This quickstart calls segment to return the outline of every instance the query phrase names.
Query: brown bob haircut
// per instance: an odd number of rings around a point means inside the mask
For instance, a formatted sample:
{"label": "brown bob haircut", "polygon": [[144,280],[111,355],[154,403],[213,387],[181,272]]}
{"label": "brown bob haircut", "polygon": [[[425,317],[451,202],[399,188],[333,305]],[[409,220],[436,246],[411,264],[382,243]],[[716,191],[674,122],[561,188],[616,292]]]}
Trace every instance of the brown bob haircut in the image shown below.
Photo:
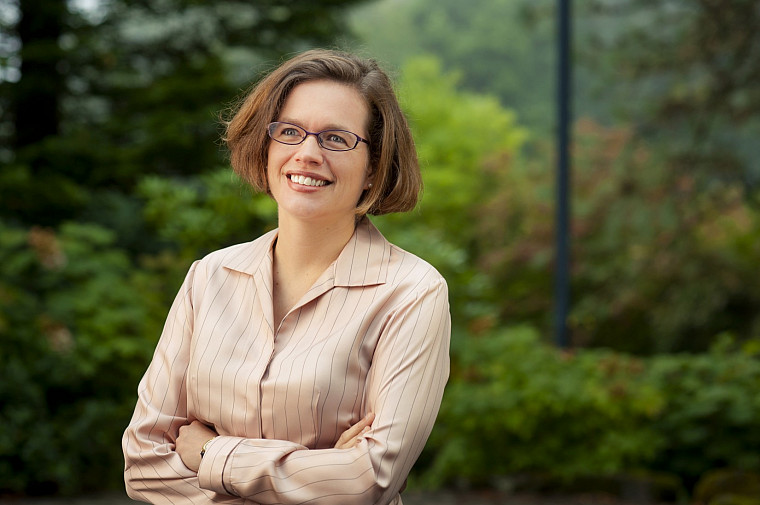
{"label": "brown bob haircut", "polygon": [[289,93],[299,84],[310,81],[325,80],[333,81],[353,87],[366,101],[370,115],[367,127],[369,134],[370,171],[373,177],[372,186],[361,195],[356,211],[358,217],[366,214],[377,215],[411,210],[415,207],[422,187],[422,182],[414,143],[407,121],[400,108],[389,77],[374,60],[365,60],[349,53],[327,50],[310,50],[293,57],[269,73],[242,99],[231,120],[226,123],[225,140],[230,150],[231,164],[235,172],[252,185],[256,190],[268,193],[267,161],[270,139],[266,133],[268,124],[277,120]]}

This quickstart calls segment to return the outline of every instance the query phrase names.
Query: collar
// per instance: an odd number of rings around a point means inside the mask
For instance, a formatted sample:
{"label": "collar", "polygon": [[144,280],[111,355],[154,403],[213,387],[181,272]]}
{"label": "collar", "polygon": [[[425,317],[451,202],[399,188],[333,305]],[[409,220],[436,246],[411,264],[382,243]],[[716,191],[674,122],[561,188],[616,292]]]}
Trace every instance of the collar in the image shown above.
{"label": "collar", "polygon": [[[365,286],[382,284],[386,281],[392,246],[368,218],[364,217],[359,221],[353,234],[333,264],[329,266],[325,274],[333,279],[333,286]],[[271,273],[272,265],[272,248],[277,236],[277,229],[263,235],[256,240],[245,245],[239,253],[225,257],[222,263],[223,267],[253,276],[263,269]]]}

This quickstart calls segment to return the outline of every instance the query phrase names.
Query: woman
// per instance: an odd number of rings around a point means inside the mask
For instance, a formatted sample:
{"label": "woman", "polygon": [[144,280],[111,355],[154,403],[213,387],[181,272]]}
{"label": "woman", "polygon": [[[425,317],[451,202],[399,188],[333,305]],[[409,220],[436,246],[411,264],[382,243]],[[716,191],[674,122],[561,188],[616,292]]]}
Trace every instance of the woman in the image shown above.
{"label": "woman", "polygon": [[448,375],[450,323],[446,282],[429,264],[387,242],[365,216],[410,210],[415,206],[421,182],[412,138],[389,81],[376,64],[345,53],[317,50],[298,55],[272,72],[251,91],[229,123],[226,136],[234,169],[257,189],[268,192],[278,205],[278,228],[251,242],[217,251],[193,264],[171,309],[153,359],[140,384],[136,409],[123,438],[128,496],[151,503],[320,504],[401,504],[399,493],[433,426]]}

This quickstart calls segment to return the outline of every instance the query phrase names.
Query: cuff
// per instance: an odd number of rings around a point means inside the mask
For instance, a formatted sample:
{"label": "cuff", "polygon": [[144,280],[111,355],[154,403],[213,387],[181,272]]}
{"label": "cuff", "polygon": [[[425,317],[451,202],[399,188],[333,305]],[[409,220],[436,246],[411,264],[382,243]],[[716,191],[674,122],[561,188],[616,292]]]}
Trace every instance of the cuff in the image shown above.
{"label": "cuff", "polygon": [[232,489],[225,486],[225,482],[229,482],[231,467],[228,463],[237,447],[245,439],[237,437],[220,436],[208,445],[206,452],[202,459],[198,472],[198,481],[201,488],[222,494],[233,495]]}

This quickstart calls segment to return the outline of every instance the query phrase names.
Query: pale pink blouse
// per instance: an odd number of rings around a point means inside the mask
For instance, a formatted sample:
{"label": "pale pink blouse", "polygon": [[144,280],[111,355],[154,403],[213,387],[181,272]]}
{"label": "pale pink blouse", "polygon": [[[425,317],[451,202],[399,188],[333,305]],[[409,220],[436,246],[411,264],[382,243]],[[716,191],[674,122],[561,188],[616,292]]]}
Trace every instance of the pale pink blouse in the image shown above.
{"label": "pale pink blouse", "polygon": [[[449,373],[450,318],[446,283],[433,266],[387,242],[368,219],[363,219],[340,255],[275,329],[273,324],[272,291],[272,245],[277,235],[275,230],[254,241],[218,251],[193,264],[172,306],[151,363],[139,385],[135,413],[123,437],[126,488],[130,497],[156,504],[401,504],[399,491],[431,432]],[[209,446],[197,474],[185,467],[174,448],[179,427],[197,419],[213,427],[221,436]],[[355,448],[333,449],[339,435],[369,412],[377,414],[371,429]]]}

